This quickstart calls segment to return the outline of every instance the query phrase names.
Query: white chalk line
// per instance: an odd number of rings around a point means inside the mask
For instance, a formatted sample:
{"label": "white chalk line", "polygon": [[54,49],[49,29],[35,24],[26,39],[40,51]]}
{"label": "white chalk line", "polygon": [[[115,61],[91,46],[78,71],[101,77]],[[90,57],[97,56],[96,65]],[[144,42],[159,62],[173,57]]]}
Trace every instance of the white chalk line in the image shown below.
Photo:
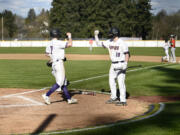
{"label": "white chalk line", "polygon": [[33,99],[22,96],[15,96],[17,97],[25,100],[33,103],[37,105],[45,105],[43,103],[33,100]]}
{"label": "white chalk line", "polygon": [[27,94],[41,91],[45,90],[50,87],[46,87],[41,89],[31,91],[23,92],[14,94],[4,95],[6,96],[1,96],[0,99],[3,98],[7,98],[15,96]]}
{"label": "white chalk line", "polygon": [[64,131],[55,132],[47,133],[41,133],[41,135],[45,135],[58,134],[63,134],[77,132],[86,131],[100,129],[105,128],[109,128],[115,126],[127,124],[136,122],[141,121],[147,119],[148,119],[157,115],[163,111],[165,107],[165,104],[163,103],[159,103],[160,107],[159,107],[158,111],[157,111],[154,113],[145,117],[141,117],[137,119],[131,119],[126,121],[122,121],[115,123],[105,125],[99,126],[88,128],[76,129]]}
{"label": "white chalk line", "polygon": [[[132,72],[141,70],[146,69],[157,67],[162,66],[171,65],[169,63],[167,64],[163,64],[152,66],[142,67],[144,68],[139,68],[131,70],[127,70],[127,72]],[[86,81],[90,80],[104,77],[109,75],[110,74],[106,74],[98,76],[88,78],[75,81],[70,82],[72,85],[74,83]]]}
{"label": "white chalk line", "polygon": [[39,106],[41,105],[33,104],[14,104],[10,105],[0,105],[0,108],[11,108],[16,107],[14,108],[19,107],[28,107],[35,106]]}
{"label": "white chalk line", "polygon": [[[40,89],[31,91],[23,92],[14,94],[4,95],[6,96],[1,96],[0,99],[2,98],[6,98],[13,97],[26,94],[37,92],[46,90],[46,89],[51,87],[47,87]],[[98,76],[97,76],[83,79],[70,82],[72,84],[85,81],[91,80],[104,77],[109,75],[110,74],[106,74]],[[167,64],[162,64],[153,66],[149,66],[141,68],[138,68],[133,70],[129,70],[126,72],[132,72],[141,70],[146,69],[152,68],[155,67],[163,66],[170,65],[169,63]],[[18,105],[13,105],[16,106]],[[13,106],[12,104],[11,106]]]}
{"label": "white chalk line", "polygon": [[[33,99],[22,96],[14,96],[10,98],[19,98],[27,101],[33,103],[31,104],[14,104],[4,105],[0,105],[0,108],[6,108],[19,107],[24,107],[35,106],[39,106],[46,105],[42,103],[34,100]],[[9,98],[8,96],[7,98]]]}

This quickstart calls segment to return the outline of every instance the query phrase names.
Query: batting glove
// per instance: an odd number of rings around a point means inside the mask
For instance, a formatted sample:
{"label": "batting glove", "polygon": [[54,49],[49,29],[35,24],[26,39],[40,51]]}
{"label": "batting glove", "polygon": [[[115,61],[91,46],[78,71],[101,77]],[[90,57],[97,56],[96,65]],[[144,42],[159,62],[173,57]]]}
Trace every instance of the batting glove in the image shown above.
{"label": "batting glove", "polygon": [[99,30],[95,30],[94,33],[95,37],[96,36],[99,34]]}

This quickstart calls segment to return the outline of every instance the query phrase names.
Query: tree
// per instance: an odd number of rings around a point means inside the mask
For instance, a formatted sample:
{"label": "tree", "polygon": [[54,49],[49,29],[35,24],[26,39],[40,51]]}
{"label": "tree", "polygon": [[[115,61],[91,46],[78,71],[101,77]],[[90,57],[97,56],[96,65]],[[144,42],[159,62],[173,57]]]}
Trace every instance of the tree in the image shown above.
{"label": "tree", "polygon": [[166,14],[168,13],[164,10],[162,10],[154,16],[153,19],[152,35],[152,39],[169,39],[170,35],[173,34],[177,35],[178,39],[180,36],[180,16],[179,11],[175,13],[171,14]]}
{"label": "tree", "polygon": [[110,27],[116,27],[120,29],[122,36],[133,36],[131,35],[143,36],[144,40],[147,37],[148,33],[151,29],[151,16],[150,11],[151,7],[149,1],[151,0],[95,0],[53,0],[52,4],[52,8],[50,14],[50,27],[56,27],[61,29],[62,33],[65,33],[66,31],[70,31],[73,33],[73,37],[88,37],[88,38],[93,36],[93,30],[98,29],[103,33],[103,37],[107,37],[107,34]]}
{"label": "tree", "polygon": [[36,14],[34,9],[33,8],[28,11],[28,15],[26,19],[26,23],[29,24],[33,24],[36,18]]}
{"label": "tree", "polygon": [[143,38],[141,39],[146,39],[152,29],[152,14],[150,12],[151,9],[150,0],[136,0],[136,9],[137,7],[136,16],[137,23],[136,28],[136,34],[137,36],[141,36]]}
{"label": "tree", "polygon": [[25,23],[25,19],[23,17],[16,15],[15,16],[15,24],[17,27],[16,38],[21,39],[23,39],[26,35],[27,33]]}
{"label": "tree", "polygon": [[4,33],[5,37],[12,38],[15,34],[17,30],[17,27],[15,23],[15,15],[12,15],[14,14],[10,11],[6,10],[2,12],[2,15],[4,19],[4,30],[5,32]]}
{"label": "tree", "polygon": [[42,9],[40,14],[36,17],[36,21],[37,25],[36,26],[38,30],[39,28],[39,31],[40,35],[38,36],[46,38],[50,37],[49,36],[49,11],[47,10],[46,12],[45,9]]}

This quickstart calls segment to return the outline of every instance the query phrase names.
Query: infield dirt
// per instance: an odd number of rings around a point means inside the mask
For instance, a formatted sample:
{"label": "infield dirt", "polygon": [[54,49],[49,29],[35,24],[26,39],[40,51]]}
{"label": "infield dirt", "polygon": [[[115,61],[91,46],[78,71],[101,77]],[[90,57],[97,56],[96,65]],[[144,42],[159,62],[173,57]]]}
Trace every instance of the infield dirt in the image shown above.
{"label": "infield dirt", "polygon": [[[79,94],[71,95],[79,100],[78,104],[74,104],[70,105],[65,101],[63,99],[62,94],[56,92],[51,96],[51,100],[52,104],[50,105],[45,105],[41,95],[47,91],[47,90],[38,91],[34,90],[22,89],[6,89],[0,88],[1,93],[0,100],[0,134],[9,134],[32,133],[36,133],[48,131],[64,130],[66,129],[81,128],[100,125],[110,123],[116,122],[122,120],[128,119],[142,114],[148,110],[148,106],[150,103],[143,102],[135,99],[127,99],[128,106],[116,106],[113,104],[105,104],[105,101],[109,99],[109,95],[100,94],[96,94],[96,96]],[[25,93],[29,91],[35,91],[30,93]],[[42,103],[37,105],[35,102]],[[10,95],[15,94],[17,95]]]}
{"label": "infield dirt", "polygon": [[[45,60],[50,59],[43,54],[0,54],[0,59],[21,59],[38,60]],[[73,54],[66,54],[67,59],[70,60],[109,60],[109,55],[89,55]],[[135,61],[152,62],[161,62],[161,58],[163,57],[160,56],[131,56],[130,59],[130,61]],[[180,61],[180,57],[177,57],[177,61]]]}

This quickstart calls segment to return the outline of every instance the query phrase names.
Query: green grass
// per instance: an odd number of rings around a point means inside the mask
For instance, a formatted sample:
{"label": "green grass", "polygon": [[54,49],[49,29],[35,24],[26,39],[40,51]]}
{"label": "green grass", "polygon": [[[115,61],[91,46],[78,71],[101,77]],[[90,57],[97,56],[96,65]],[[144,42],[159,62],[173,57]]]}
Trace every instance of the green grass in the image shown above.
{"label": "green grass", "polygon": [[41,53],[45,53],[45,47],[0,47],[0,54],[6,54],[11,53],[18,54],[16,53],[29,54],[31,53],[36,54]]}
{"label": "green grass", "polygon": [[180,110],[179,105],[180,107],[180,102],[176,102],[178,103],[166,103],[166,105],[165,110],[158,115],[150,119],[143,120],[138,122],[128,124],[115,126],[114,127],[98,129],[94,130],[79,132],[71,133],[67,133],[64,135],[179,135],[180,133]]}
{"label": "green grass", "polygon": [[[131,55],[142,56],[165,56],[165,53],[163,48],[161,47],[131,47],[129,48]],[[176,50],[176,55],[177,57],[180,56],[180,47],[177,47]],[[169,49],[169,53],[170,55],[170,51]]]}
{"label": "green grass", "polygon": [[[172,64],[166,66],[150,68],[151,69],[143,69],[138,71],[132,72],[127,71],[126,82],[127,89],[128,93],[132,96],[147,95],[175,95],[179,93],[180,85],[179,86],[180,80],[180,66],[177,64]],[[41,88],[51,86],[55,81],[51,73],[51,69],[46,66],[46,61],[36,60],[0,60],[0,88]],[[99,78],[94,78],[94,79],[76,83],[72,83],[69,87],[69,89],[78,89],[97,90],[99,91],[103,89],[109,92],[108,75],[110,65],[110,61],[69,61],[65,63],[66,73],[67,78],[72,82],[77,80],[104,75],[107,74],[107,76]],[[134,62],[133,62],[129,62],[129,66],[135,66],[142,65],[142,68],[147,66],[158,65],[159,63]],[[131,68],[130,71],[136,68]]]}
{"label": "green grass", "polygon": [[179,93],[180,87],[180,78],[177,76],[180,76],[180,65],[176,64],[173,64],[169,65],[160,67],[156,67],[148,69],[140,70],[141,71],[127,73],[127,91],[131,94],[132,92],[132,95],[148,95],[146,96],[153,95],[175,95]]}
{"label": "green grass", "polygon": [[[180,74],[180,66],[176,64],[175,65],[171,65],[159,67],[156,67],[148,69],[144,69],[134,72],[130,72],[129,70],[133,70],[133,68],[128,70],[127,72],[126,80],[127,88],[128,93],[132,96],[147,95],[147,96],[154,95],[175,95],[179,93],[180,85],[179,86],[180,80],[179,78]],[[104,89],[109,92],[108,75],[110,64],[111,63],[104,61],[99,61],[94,63],[93,61],[89,62],[83,61],[84,65],[80,64],[82,62],[80,61],[72,61],[71,64],[74,63],[78,63],[74,66],[75,68],[73,74],[74,77],[71,77],[71,71],[66,73],[68,74],[67,75],[71,81],[79,80],[85,78],[107,74],[107,76],[106,77],[98,78],[91,80],[86,81],[73,84],[70,85],[70,88],[76,88],[92,90],[98,90]],[[130,62],[129,65],[130,66],[142,65],[142,69],[144,67],[155,65],[159,65],[157,63],[135,62]],[[67,64],[67,71],[72,70],[70,69],[68,70],[68,62]],[[88,69],[86,70],[81,71],[83,70],[82,69]],[[93,65],[98,65],[98,67],[96,66]]]}
{"label": "green grass", "polygon": [[[138,62],[129,62],[129,66],[137,66],[133,68],[128,69],[126,78],[126,82],[127,90],[130,96],[151,95],[165,95],[163,96],[179,95],[180,85],[180,65],[176,64],[164,65],[162,63]],[[46,60],[0,60],[0,88],[26,88],[39,89],[44,87],[48,87],[54,84],[55,80],[51,74],[51,69],[46,66]],[[153,118],[141,121],[134,123],[116,126],[109,128],[99,129],[90,131],[86,131],[67,134],[70,135],[111,135],[151,135],[180,135],[180,107],[179,109],[180,102],[175,103],[170,103],[166,104],[165,110],[160,114]],[[108,74],[110,66],[110,61],[67,61],[65,64],[67,78],[72,82],[78,80]],[[100,91],[102,88],[109,92],[108,76],[103,77],[76,83],[72,83],[69,87],[69,89],[74,89],[72,88],[81,89],[95,90]],[[158,64],[162,64],[162,65],[158,67],[154,67],[147,69],[143,69],[135,71],[129,71],[134,69],[160,65]],[[138,67],[140,64],[143,67]]]}
{"label": "green grass", "polygon": [[[163,56],[165,55],[164,50],[162,47],[130,47],[129,49],[131,53],[131,55],[148,56]],[[0,54],[5,53],[3,54],[14,53],[25,53],[23,54],[29,53],[33,53],[35,54],[40,53],[44,53],[45,51],[45,47],[0,47]],[[98,54],[108,54],[108,50],[100,47],[93,48],[93,51],[91,52],[88,47],[70,47],[72,48],[67,48],[66,51],[67,54],[93,54],[91,55]],[[180,47],[177,47],[176,50],[176,56],[180,56]]]}
{"label": "green grass", "polygon": [[40,88],[48,86],[53,83],[54,79],[53,78],[50,74],[50,68],[46,67],[45,62],[47,61],[40,61],[26,60],[28,61],[22,60],[0,60],[0,88]]}

